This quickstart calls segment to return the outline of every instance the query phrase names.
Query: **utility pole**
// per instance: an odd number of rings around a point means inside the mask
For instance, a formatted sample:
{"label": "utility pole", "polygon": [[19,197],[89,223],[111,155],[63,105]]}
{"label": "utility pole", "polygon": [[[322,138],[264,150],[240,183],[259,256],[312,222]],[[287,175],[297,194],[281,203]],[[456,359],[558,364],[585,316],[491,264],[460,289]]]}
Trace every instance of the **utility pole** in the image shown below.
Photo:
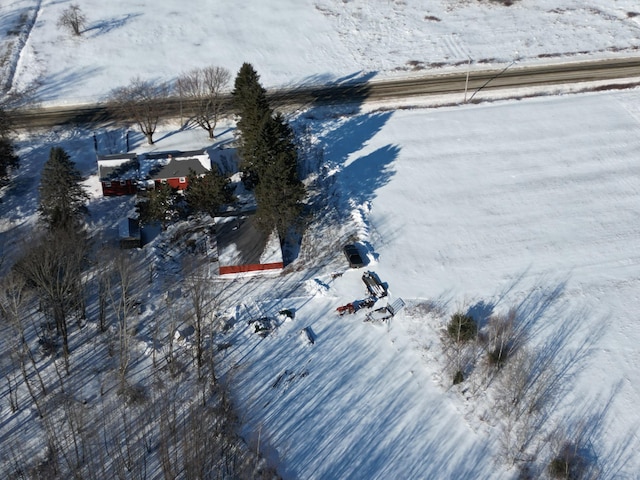
{"label": "utility pole", "polygon": [[472,100],[475,95],[481,90],[487,86],[492,80],[494,80],[499,77],[507,71],[510,67],[516,63],[517,63],[517,60],[513,60],[510,64],[508,64],[505,68],[489,79],[481,86],[477,89],[476,89],[469,99],[470,100]]}
{"label": "utility pole", "polygon": [[465,85],[464,102],[465,104],[467,101],[467,96],[469,79],[470,71],[470,67],[471,59],[472,58],[468,57],[468,61],[467,68]]}

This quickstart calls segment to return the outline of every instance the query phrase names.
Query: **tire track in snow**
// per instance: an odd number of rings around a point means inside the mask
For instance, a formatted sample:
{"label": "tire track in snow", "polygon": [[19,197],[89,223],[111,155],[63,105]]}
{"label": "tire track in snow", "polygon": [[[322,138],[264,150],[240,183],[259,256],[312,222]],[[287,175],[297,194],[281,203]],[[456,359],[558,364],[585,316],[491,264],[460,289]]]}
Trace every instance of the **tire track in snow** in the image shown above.
{"label": "tire track in snow", "polygon": [[449,53],[454,59],[466,60],[471,58],[469,51],[464,47],[456,34],[451,34],[449,35],[442,35],[442,39],[446,49]]}
{"label": "tire track in snow", "polygon": [[42,0],[37,0],[34,9],[28,8],[29,15],[25,22],[23,29],[20,34],[11,54],[8,68],[6,78],[2,86],[2,93],[6,93],[12,90],[14,87],[15,78],[18,66],[21,62],[24,49],[29,39],[34,26],[41,12]]}

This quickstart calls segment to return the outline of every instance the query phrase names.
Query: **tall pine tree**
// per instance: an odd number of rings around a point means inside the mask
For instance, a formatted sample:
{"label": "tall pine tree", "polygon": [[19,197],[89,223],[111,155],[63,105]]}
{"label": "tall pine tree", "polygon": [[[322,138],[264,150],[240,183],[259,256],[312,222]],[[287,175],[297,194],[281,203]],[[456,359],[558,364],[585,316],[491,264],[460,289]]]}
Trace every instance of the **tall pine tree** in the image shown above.
{"label": "tall pine tree", "polygon": [[305,188],[298,175],[298,156],[294,141],[293,131],[280,114],[270,118],[263,134],[266,147],[263,156],[262,168],[258,171],[260,180],[255,190],[258,223],[265,232],[270,232],[275,228],[282,242],[285,237],[289,228],[294,225],[302,210],[302,201],[305,195]]}
{"label": "tall pine tree", "polygon": [[82,177],[67,153],[60,147],[52,147],[49,157],[43,168],[39,190],[40,196],[39,212],[42,220],[50,230],[65,229],[77,230],[81,227],[83,218],[87,211],[85,204],[88,196],[80,184]]}
{"label": "tall pine tree", "polygon": [[243,179],[248,188],[253,188],[259,180],[259,173],[263,158],[262,153],[265,147],[263,142],[264,136],[263,131],[272,115],[272,111],[266,97],[266,91],[259,82],[259,76],[251,64],[245,62],[240,69],[236,77],[232,94],[236,113],[239,117],[237,127],[240,135],[239,142],[239,153],[241,160],[241,168],[243,172]]}
{"label": "tall pine tree", "polygon": [[299,216],[302,209],[302,201],[305,195],[305,189],[298,177],[298,157],[293,131],[280,113],[275,116],[266,99],[266,91],[260,84],[258,75],[250,64],[244,63],[235,80],[235,87],[233,94],[236,111],[239,116],[238,127],[240,135],[240,144],[239,151],[243,173],[247,173],[253,184],[257,205],[257,222],[267,234],[275,229],[282,241]]}

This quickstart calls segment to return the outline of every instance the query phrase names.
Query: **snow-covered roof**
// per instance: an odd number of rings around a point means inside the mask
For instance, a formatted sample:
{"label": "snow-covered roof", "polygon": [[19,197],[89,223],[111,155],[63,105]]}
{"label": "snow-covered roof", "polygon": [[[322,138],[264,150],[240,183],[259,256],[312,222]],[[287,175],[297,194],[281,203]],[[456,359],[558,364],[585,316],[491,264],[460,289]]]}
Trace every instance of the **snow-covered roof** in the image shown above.
{"label": "snow-covered roof", "polygon": [[242,215],[240,216],[216,217],[216,235],[219,263],[221,267],[226,266],[254,265],[278,263],[283,261],[279,240],[276,234],[267,235],[256,226],[254,215]]}
{"label": "snow-covered roof", "polygon": [[98,172],[100,180],[122,180],[135,178],[139,176],[139,162],[135,153],[122,153],[124,154],[106,155],[97,156]]}
{"label": "snow-covered roof", "polygon": [[140,238],[140,225],[138,220],[131,218],[124,218],[119,222],[118,227],[119,231],[119,235],[121,239],[126,238]]}
{"label": "snow-covered roof", "polygon": [[149,178],[155,180],[186,177],[192,172],[198,175],[202,175],[211,169],[211,160],[206,150],[179,151],[171,151],[144,153],[139,155],[135,153],[128,153],[101,155],[97,157],[99,179],[104,180],[120,180],[136,178]]}

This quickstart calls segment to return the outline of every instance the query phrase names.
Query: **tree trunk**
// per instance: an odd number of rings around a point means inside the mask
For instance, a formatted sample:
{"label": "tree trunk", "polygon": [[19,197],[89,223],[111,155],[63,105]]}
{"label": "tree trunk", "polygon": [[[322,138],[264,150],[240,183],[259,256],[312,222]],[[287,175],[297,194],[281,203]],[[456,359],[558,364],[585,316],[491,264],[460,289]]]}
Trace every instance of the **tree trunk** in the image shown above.
{"label": "tree trunk", "polygon": [[68,332],[64,304],[63,306],[59,300],[53,305],[53,312],[56,325],[58,332],[62,337],[63,343],[63,354],[65,361],[66,368],[68,374],[69,364],[69,355]]}

